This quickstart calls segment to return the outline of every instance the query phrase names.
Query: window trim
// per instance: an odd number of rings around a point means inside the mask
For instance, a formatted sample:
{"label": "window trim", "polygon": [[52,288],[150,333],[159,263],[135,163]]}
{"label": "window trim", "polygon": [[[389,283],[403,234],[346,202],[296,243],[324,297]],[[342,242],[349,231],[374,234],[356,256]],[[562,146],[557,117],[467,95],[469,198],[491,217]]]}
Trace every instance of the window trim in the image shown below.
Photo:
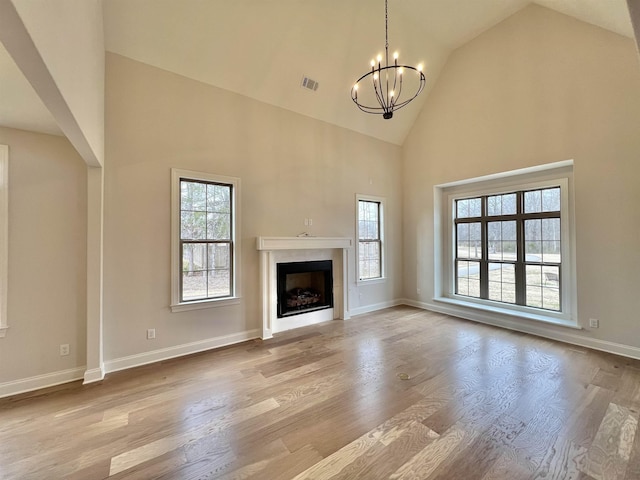
{"label": "window trim", "polygon": [[0,338],[5,337],[7,329],[9,328],[7,314],[8,310],[7,305],[8,277],[8,226],[9,220],[8,215],[9,191],[9,147],[6,145],[0,145]]}
{"label": "window trim", "polygon": [[[435,186],[434,191],[435,238],[434,247],[435,258],[434,279],[434,300],[450,304],[575,328],[581,328],[578,323],[577,309],[575,255],[575,221],[573,195],[573,161],[569,160],[540,166]],[[463,296],[455,294],[455,262],[454,201],[457,199],[550,187],[561,186],[561,235],[562,269],[564,273],[561,277],[561,311],[559,312]]]}
{"label": "window trim", "polygon": [[[225,176],[188,170],[172,168],[171,173],[171,300],[170,307],[172,312],[178,312],[239,304],[241,298],[239,277],[240,273],[240,250],[237,239],[241,238],[240,227],[240,179],[236,177]],[[231,240],[232,246],[232,292],[231,296],[189,301],[181,301],[181,278],[180,229],[180,184],[181,180],[188,180],[226,184],[232,185],[232,236]]]}
{"label": "window trim", "polygon": [[[362,194],[356,194],[355,210],[356,214],[356,250],[355,254],[356,270],[356,284],[369,284],[382,283],[386,281],[386,241],[385,222],[386,198],[378,196]],[[379,204],[379,231],[380,253],[380,271],[381,275],[378,277],[363,279],[360,278],[359,262],[360,252],[359,214],[359,201],[374,202]]]}

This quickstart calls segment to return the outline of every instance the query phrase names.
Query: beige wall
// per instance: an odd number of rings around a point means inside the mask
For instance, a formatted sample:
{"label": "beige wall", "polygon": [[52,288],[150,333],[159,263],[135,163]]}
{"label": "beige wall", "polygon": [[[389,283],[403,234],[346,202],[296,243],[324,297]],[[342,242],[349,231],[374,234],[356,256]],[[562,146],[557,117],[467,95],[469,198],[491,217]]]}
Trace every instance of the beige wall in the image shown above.
{"label": "beige wall", "polygon": [[[259,328],[258,255],[255,246],[255,236],[294,236],[306,230],[312,235],[355,237],[355,193],[369,194],[387,197],[387,221],[390,280],[384,284],[358,288],[350,278],[351,307],[388,301],[401,297],[401,148],[119,56],[107,53],[106,123],[107,129],[105,180],[105,307],[104,314],[105,361]],[[176,313],[170,313],[170,169],[175,167],[241,178],[241,274],[242,300],[241,305]],[[157,328],[157,338],[151,342],[145,339],[146,328]],[[304,218],[313,218],[312,227],[304,227]]]}
{"label": "beige wall", "polygon": [[[0,127],[0,144],[9,145],[9,237],[8,328],[5,338],[0,338],[0,383],[81,367],[85,365],[86,329],[86,295],[85,291],[86,263],[86,166],[66,138]],[[70,356],[59,356],[59,344],[70,343]]]}
{"label": "beige wall", "polygon": [[[574,158],[576,212],[578,313],[582,325],[588,325],[588,318],[599,318],[601,329],[577,333],[600,340],[640,347],[639,297],[640,273],[640,187],[640,67],[633,41],[538,6],[530,6],[459,49],[452,54],[403,148],[405,196],[404,239],[405,292],[410,299],[432,304],[434,255],[433,244],[433,185]],[[561,328],[548,327],[547,332],[563,332]]]}

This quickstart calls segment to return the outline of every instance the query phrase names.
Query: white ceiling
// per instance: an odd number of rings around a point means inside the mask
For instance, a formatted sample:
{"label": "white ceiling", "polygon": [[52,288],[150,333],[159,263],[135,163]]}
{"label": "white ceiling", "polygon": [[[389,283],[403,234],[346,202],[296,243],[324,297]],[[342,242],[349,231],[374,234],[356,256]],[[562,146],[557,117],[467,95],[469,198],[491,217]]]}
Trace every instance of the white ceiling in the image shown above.
{"label": "white ceiling", "polygon": [[[401,62],[413,65],[424,62],[427,79],[426,92],[389,120],[360,112],[350,99],[350,89],[354,81],[368,70],[370,59],[384,50],[384,1],[377,0],[103,0],[106,50],[277,106],[400,145],[409,131],[450,52],[529,4],[529,0],[389,0],[389,51],[399,50]],[[4,50],[0,47],[0,125],[58,134],[60,130]],[[628,37],[634,37],[625,0],[536,0],[538,4]],[[312,92],[299,87],[304,74],[319,82],[318,91]]]}

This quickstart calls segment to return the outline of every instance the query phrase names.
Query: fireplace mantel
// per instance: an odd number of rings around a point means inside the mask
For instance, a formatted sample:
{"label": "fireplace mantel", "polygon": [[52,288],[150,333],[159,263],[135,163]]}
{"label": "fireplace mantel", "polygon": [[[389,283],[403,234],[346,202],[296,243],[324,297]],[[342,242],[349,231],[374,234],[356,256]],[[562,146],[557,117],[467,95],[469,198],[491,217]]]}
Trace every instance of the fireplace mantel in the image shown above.
{"label": "fireplace mantel", "polygon": [[[349,251],[353,245],[353,239],[345,237],[314,237],[310,236],[292,237],[271,237],[261,236],[256,238],[256,247],[260,254],[260,275],[262,314],[262,339],[271,338],[273,333],[287,329],[328,320],[314,314],[328,312],[332,313],[334,319],[346,319],[350,318],[348,302],[348,271],[350,263],[349,256]],[[334,309],[295,316],[296,323],[285,325],[284,320],[277,317],[276,266],[278,262],[327,259],[333,259],[334,263],[333,293],[334,299]]]}
{"label": "fireplace mantel", "polygon": [[352,247],[352,239],[343,237],[322,237],[303,236],[299,237],[257,237],[257,250],[265,250],[269,251],[276,250],[322,249],[343,249]]}

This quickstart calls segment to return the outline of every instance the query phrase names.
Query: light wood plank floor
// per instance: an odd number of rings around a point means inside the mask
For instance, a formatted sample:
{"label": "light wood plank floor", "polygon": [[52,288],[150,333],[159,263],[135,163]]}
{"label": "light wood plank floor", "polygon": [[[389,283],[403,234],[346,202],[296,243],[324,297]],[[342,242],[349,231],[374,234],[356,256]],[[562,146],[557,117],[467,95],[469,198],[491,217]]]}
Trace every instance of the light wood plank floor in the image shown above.
{"label": "light wood plank floor", "polygon": [[257,341],[109,375],[101,384],[83,387],[78,382],[39,392],[0,400],[0,478],[5,479],[344,479],[505,479],[640,480],[640,435],[637,430],[640,407],[640,362],[410,308],[396,307],[342,322],[336,321],[283,333],[266,342]]}

